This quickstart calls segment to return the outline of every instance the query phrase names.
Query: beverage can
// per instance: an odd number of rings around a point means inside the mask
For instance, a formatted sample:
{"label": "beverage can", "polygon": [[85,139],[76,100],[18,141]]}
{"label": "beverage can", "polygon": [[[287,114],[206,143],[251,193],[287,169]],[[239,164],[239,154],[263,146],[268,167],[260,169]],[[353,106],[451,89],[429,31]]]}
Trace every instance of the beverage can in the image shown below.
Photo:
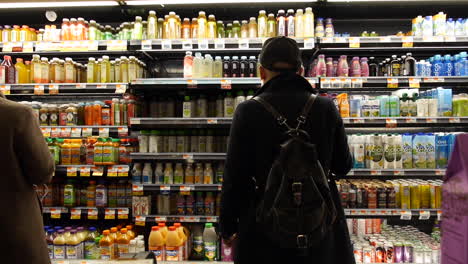
{"label": "beverage can", "polygon": [[363,261],[363,248],[361,244],[355,244],[354,247],[354,251],[353,249],[355,261],[358,263],[362,263]]}
{"label": "beverage can", "polygon": [[369,247],[364,247],[363,250],[363,263],[374,263],[375,261],[375,256],[374,258],[375,253],[373,248]]}
{"label": "beverage can", "polygon": [[375,251],[375,263],[385,263],[386,259],[386,251],[384,246],[382,245],[384,244],[377,244]]}
{"label": "beverage can", "polygon": [[408,263],[413,263],[413,245],[409,243],[405,243],[403,246],[403,262]]}
{"label": "beverage can", "polygon": [[389,242],[388,242],[384,244],[384,246],[386,253],[386,263],[393,263],[395,262],[394,257],[394,251],[393,244]]}
{"label": "beverage can", "polygon": [[403,249],[403,244],[401,243],[398,243],[394,244],[394,263],[402,263],[404,262]]}

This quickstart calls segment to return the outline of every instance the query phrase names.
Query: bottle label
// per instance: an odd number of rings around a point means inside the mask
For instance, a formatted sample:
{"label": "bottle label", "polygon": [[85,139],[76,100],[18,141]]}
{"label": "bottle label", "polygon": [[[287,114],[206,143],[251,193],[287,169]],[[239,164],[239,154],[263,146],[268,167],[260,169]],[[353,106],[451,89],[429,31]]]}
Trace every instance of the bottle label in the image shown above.
{"label": "bottle label", "polygon": [[96,248],[96,243],[93,241],[86,241],[84,244],[84,253],[85,259],[92,259],[94,256],[94,251]]}
{"label": "bottle label", "polygon": [[78,245],[67,245],[66,248],[66,253],[67,259],[78,259],[79,252]]}
{"label": "bottle label", "polygon": [[203,237],[201,236],[194,236],[193,239],[193,250],[195,255],[198,256],[202,256],[203,254],[204,245],[203,244]]}
{"label": "bottle label", "polygon": [[129,253],[129,244],[118,244],[118,247],[119,255]]}
{"label": "bottle label", "polygon": [[57,259],[65,259],[66,254],[65,250],[65,246],[63,245],[54,245],[53,248],[54,254],[54,258]]}
{"label": "bottle label", "polygon": [[216,259],[216,255],[217,249],[216,243],[212,242],[205,242],[204,245],[205,256],[205,260],[212,261],[213,261]]}
{"label": "bottle label", "polygon": [[191,116],[191,103],[189,102],[184,102],[183,105],[183,117],[186,118],[190,118]]}
{"label": "bottle label", "polygon": [[111,245],[112,246],[100,246],[100,251],[101,259],[106,260],[107,260],[111,259],[114,254],[113,255],[114,249],[115,248]]}
{"label": "bottle label", "polygon": [[163,261],[163,257],[166,255],[164,247],[149,247],[149,250],[152,251],[155,257],[156,261]]}
{"label": "bottle label", "polygon": [[105,162],[110,162],[114,161],[112,159],[112,153],[113,147],[108,146],[104,146],[103,148],[102,161]]}
{"label": "bottle label", "polygon": [[40,63],[34,63],[33,69],[34,73],[34,83],[41,83],[42,75],[42,68]]}
{"label": "bottle label", "polygon": [[179,261],[181,260],[179,252],[179,247],[172,247],[166,246],[166,261]]}
{"label": "bottle label", "polygon": [[54,245],[52,244],[48,244],[48,246],[49,258],[52,259],[54,258]]}

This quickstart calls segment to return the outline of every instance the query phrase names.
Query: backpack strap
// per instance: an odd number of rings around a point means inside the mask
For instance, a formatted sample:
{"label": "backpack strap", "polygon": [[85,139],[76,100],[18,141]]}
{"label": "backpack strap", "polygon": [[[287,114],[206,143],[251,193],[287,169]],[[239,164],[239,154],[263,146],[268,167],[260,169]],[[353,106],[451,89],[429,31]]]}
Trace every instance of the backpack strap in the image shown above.
{"label": "backpack strap", "polygon": [[251,98],[261,104],[268,112],[270,112],[277,121],[279,125],[285,126],[288,130],[289,130],[293,129],[287,124],[287,119],[278,112],[272,105],[262,98],[257,96],[253,98]]}
{"label": "backpack strap", "polygon": [[305,123],[307,119],[307,117],[314,103],[317,96],[313,94],[311,94],[304,107],[303,110],[298,118],[297,117],[298,124],[296,128],[297,131],[299,129],[301,125]]}

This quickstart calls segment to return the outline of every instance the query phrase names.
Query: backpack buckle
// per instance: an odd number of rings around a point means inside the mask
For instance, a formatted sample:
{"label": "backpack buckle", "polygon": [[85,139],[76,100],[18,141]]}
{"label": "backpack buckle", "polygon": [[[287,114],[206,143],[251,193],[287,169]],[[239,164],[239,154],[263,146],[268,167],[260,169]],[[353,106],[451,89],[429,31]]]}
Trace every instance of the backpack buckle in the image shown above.
{"label": "backpack buckle", "polygon": [[302,183],[300,182],[294,182],[292,185],[292,190],[294,197],[294,201],[297,206],[299,206],[302,202]]}
{"label": "backpack buckle", "polygon": [[298,248],[303,249],[307,248],[308,243],[308,239],[306,235],[298,235],[297,238],[297,244]]}

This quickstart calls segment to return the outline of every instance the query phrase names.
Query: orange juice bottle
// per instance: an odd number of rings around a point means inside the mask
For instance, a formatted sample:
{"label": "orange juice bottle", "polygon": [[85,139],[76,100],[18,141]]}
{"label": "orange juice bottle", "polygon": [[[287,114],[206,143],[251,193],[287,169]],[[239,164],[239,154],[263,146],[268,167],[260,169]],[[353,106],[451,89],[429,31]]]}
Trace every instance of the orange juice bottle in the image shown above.
{"label": "orange juice bottle", "polygon": [[198,19],[196,18],[192,18],[191,25],[191,38],[194,39],[198,38]]}
{"label": "orange juice bottle", "polygon": [[16,72],[16,83],[28,83],[28,73],[26,65],[23,63],[23,59],[17,57],[15,66]]}
{"label": "orange juice bottle", "polygon": [[74,165],[80,165],[80,161],[81,145],[81,140],[79,139],[74,139],[72,140],[71,141],[70,147],[71,151],[71,164]]}
{"label": "orange juice bottle", "polygon": [[131,240],[135,238],[136,236],[135,232],[133,230],[133,226],[131,225],[127,225],[126,227],[127,231],[127,235],[129,236]]}
{"label": "orange juice bottle", "polygon": [[24,61],[25,67],[26,65],[27,75],[27,83],[31,83],[31,61]]}
{"label": "orange juice bottle", "polygon": [[24,42],[25,41],[30,41],[30,35],[29,26],[25,25],[24,24],[21,28],[20,33],[20,41]]}
{"label": "orange juice bottle", "polygon": [[350,112],[349,108],[348,95],[347,93],[343,93],[336,96],[338,102],[340,111],[339,111],[342,118],[346,118],[350,117]]}
{"label": "orange juice bottle", "polygon": [[103,159],[102,161],[103,155],[103,138],[98,138],[97,142],[94,145],[94,158],[93,156],[94,164],[97,165],[103,165]]}
{"label": "orange juice bottle", "polygon": [[110,138],[106,139],[103,139],[103,148],[102,165],[113,165],[113,146],[112,139]]}
{"label": "orange juice bottle", "polygon": [[48,58],[42,57],[41,60],[41,83],[49,83],[49,65]]}
{"label": "orange juice bottle", "polygon": [[102,107],[100,102],[96,100],[92,106],[93,117],[93,121],[92,125],[97,126],[103,125],[102,124],[101,116],[102,112]]}
{"label": "orange juice bottle", "polygon": [[154,253],[156,261],[164,261],[165,259],[165,239],[163,236],[159,226],[153,226],[150,233],[148,240],[148,249]]}
{"label": "orange juice bottle", "polygon": [[14,24],[13,29],[11,32],[11,41],[16,42],[20,41],[20,27],[19,25],[15,25]]}
{"label": "orange juice bottle", "polygon": [[166,241],[165,252],[166,250],[166,261],[181,261],[183,256],[181,254],[180,249],[183,243],[183,242],[178,233],[176,227],[172,226],[171,225],[167,234]]}
{"label": "orange juice bottle", "polygon": [[110,235],[110,231],[108,230],[104,230],[103,232],[103,236],[99,242],[100,254],[100,259],[106,260],[113,259],[115,255],[114,250],[114,241],[112,237]]}
{"label": "orange juice bottle", "polygon": [[129,247],[131,238],[130,237],[127,233],[127,229],[126,228],[122,228],[120,231],[120,235],[117,238],[118,251],[119,255],[129,253]]}
{"label": "orange juice bottle", "polygon": [[65,139],[64,142],[61,147],[61,157],[62,165],[71,165],[72,163],[72,151],[70,141],[70,139]]}
{"label": "orange juice bottle", "polygon": [[184,260],[188,258],[188,250],[187,235],[184,228],[181,224],[182,223],[174,223],[174,227],[176,227],[177,231],[178,234],[182,241],[181,251],[182,255],[182,259]]}
{"label": "orange juice bottle", "polygon": [[160,229],[162,235],[165,239],[167,237],[168,229],[165,223],[163,222],[159,223],[158,222],[158,226]]}
{"label": "orange juice bottle", "polygon": [[118,247],[117,238],[119,234],[118,235],[118,231],[117,227],[112,227],[110,230],[110,236],[113,240],[114,244],[114,259],[118,258],[119,254]]}

